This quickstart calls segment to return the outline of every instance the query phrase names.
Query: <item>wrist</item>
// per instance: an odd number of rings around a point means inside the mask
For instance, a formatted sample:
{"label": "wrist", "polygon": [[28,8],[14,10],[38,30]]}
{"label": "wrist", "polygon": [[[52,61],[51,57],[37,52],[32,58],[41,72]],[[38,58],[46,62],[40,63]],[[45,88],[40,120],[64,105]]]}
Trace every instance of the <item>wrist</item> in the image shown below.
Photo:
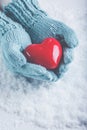
{"label": "wrist", "polygon": [[[0,12],[0,38],[1,40],[2,36],[6,35],[4,34],[11,30],[15,30],[18,26],[18,24],[14,24],[14,23],[10,18],[6,17],[6,15],[2,12]],[[19,26],[20,26],[20,25],[19,24]]]}

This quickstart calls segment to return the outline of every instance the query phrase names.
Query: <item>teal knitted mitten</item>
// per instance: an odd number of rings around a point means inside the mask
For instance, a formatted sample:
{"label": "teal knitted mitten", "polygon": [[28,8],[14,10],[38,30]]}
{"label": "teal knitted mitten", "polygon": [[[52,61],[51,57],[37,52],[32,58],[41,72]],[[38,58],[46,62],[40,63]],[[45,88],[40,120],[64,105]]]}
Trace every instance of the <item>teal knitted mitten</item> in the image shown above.
{"label": "teal knitted mitten", "polygon": [[14,22],[9,18],[7,18],[1,11],[0,14],[0,45],[1,47],[4,60],[5,63],[9,69],[13,72],[15,72],[20,74],[26,77],[29,77],[39,79],[52,81],[53,79],[54,81],[57,80],[57,76],[52,72],[47,71],[44,67],[36,65],[29,63],[27,63],[26,59],[22,53],[21,51],[23,51],[30,43],[31,45],[31,40],[29,36],[21,26],[21,25],[18,24]]}
{"label": "teal knitted mitten", "polygon": [[[17,24],[10,19],[5,16],[1,11],[0,13],[0,44],[2,48],[2,50],[4,54],[8,59],[9,63],[14,67],[20,67],[26,64],[26,59],[22,53],[21,52],[28,44],[29,43],[30,45],[31,41],[29,36],[21,26],[22,25]],[[22,37],[23,34],[23,39]]]}
{"label": "teal knitted mitten", "polygon": [[63,57],[59,67],[56,68],[58,69],[53,70],[55,74],[56,74],[59,79],[67,69],[68,67],[67,65],[72,61],[73,57],[73,48],[77,46],[78,42],[76,35],[73,30],[66,25],[61,22],[59,22],[50,18],[45,12],[41,10],[38,4],[37,0],[13,0],[15,1],[11,3],[7,6],[4,9],[5,14],[11,18],[15,21],[19,22],[26,30],[30,36],[32,41],[32,43],[41,43],[42,40],[48,37],[53,37],[60,41],[63,48]]}

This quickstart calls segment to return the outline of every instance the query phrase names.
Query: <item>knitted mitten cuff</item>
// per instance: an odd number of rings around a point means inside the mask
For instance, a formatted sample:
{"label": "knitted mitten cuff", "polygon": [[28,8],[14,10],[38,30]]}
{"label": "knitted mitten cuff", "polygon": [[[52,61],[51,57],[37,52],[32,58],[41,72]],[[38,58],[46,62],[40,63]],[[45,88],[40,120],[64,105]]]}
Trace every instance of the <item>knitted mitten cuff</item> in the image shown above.
{"label": "knitted mitten cuff", "polygon": [[[14,20],[18,18],[19,20],[20,18],[20,23],[24,25],[24,27],[26,27],[27,28],[28,26],[28,29],[32,27],[32,24],[33,26],[36,21],[37,23],[37,18],[39,17],[43,17],[47,16],[46,12],[42,11],[39,6],[38,3],[38,1],[36,0],[16,0],[18,1],[14,1],[6,7],[4,11],[5,11],[6,15],[7,15],[13,19]],[[7,11],[5,10],[9,10],[9,12]],[[19,22],[18,20],[17,22]]]}

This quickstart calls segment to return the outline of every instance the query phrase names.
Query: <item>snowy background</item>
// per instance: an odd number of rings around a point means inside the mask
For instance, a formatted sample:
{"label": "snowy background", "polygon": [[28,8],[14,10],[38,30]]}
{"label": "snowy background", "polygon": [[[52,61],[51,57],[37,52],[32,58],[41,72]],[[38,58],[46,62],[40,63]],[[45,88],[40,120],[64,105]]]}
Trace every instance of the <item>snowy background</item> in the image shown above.
{"label": "snowy background", "polygon": [[79,41],[79,45],[75,50],[74,56],[74,60],[70,65],[69,70],[64,76],[62,79],[55,83],[51,84],[46,83],[33,80],[28,81],[28,80],[24,78],[17,75],[16,76],[9,72],[5,66],[4,65],[2,60],[2,56],[0,54],[0,130],[87,130],[87,68],[86,70],[87,62],[87,13],[86,4],[87,4],[86,0],[52,0],[54,1],[48,0],[40,0],[40,4],[42,8],[46,10],[50,16],[58,20],[60,20],[70,26],[74,29],[78,37]]}

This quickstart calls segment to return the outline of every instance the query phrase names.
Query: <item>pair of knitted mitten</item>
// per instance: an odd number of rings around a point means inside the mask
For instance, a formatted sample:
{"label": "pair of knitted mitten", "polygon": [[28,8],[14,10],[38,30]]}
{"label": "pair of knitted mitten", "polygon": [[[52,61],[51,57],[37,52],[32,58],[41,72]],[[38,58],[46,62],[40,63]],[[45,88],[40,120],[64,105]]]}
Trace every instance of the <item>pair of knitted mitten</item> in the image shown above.
{"label": "pair of knitted mitten", "polygon": [[[37,74],[37,75],[33,73],[33,78],[36,78],[44,80],[54,81],[61,77],[66,70],[67,70],[68,66],[68,64],[72,61],[73,57],[73,48],[77,46],[78,42],[76,35],[73,30],[66,25],[61,22],[51,19],[45,12],[41,10],[38,4],[37,0],[14,0],[14,1],[4,8],[4,10],[5,14],[11,18],[13,20],[21,24],[26,31],[27,31],[31,38],[32,43],[37,43],[37,44],[43,41],[43,39],[47,38],[48,37],[53,37],[60,41],[63,49],[63,57],[60,64],[56,69],[52,71],[48,70],[43,67],[42,66],[41,72],[43,73],[39,77],[37,76],[40,70],[39,70],[41,66],[33,64],[37,69],[38,67]],[[26,72],[30,72],[26,75],[25,74],[25,70],[24,72],[22,71],[23,76],[32,77],[31,74],[33,67],[30,68],[32,69],[28,69],[26,66]],[[21,73],[21,66],[19,70],[19,73]],[[31,64],[29,63],[28,63],[26,64]],[[44,75],[45,72],[45,77]]]}

